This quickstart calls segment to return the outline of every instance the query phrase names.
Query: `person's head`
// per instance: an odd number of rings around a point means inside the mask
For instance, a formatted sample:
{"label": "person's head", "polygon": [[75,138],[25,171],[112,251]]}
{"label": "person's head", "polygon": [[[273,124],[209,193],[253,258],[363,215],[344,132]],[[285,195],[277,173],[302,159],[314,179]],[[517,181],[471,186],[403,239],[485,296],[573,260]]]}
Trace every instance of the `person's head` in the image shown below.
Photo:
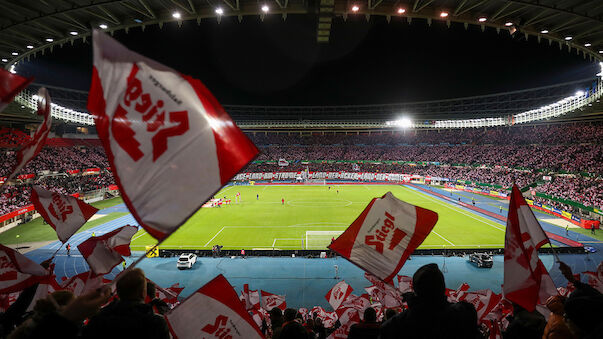
{"label": "person's head", "polygon": [[144,272],[139,268],[135,268],[125,273],[117,282],[116,285],[116,290],[120,300],[137,301],[143,301],[146,295],[147,284]]}
{"label": "person's head", "polygon": [[387,309],[385,313],[385,320],[388,320],[392,318],[397,314],[396,310],[392,309]]}
{"label": "person's head", "polygon": [[367,322],[376,322],[376,320],[377,318],[375,309],[371,307],[369,307],[364,310],[364,321]]}
{"label": "person's head", "polygon": [[284,320],[287,322],[295,320],[297,313],[298,313],[297,310],[291,308],[287,308],[284,312]]}
{"label": "person's head", "polygon": [[603,315],[603,296],[599,295],[595,296],[584,296],[574,297],[571,295],[567,300],[564,306],[564,319],[570,330],[578,337],[586,335],[594,331],[600,324],[600,320]]}
{"label": "person's head", "polygon": [[308,327],[313,328],[314,326],[314,322],[312,318],[308,318],[306,322]]}
{"label": "person's head", "polygon": [[443,274],[435,263],[431,263],[423,266],[418,269],[413,276],[413,287],[416,295],[422,298],[429,299],[437,299],[440,297],[445,296],[445,282]]}
{"label": "person's head", "polygon": [[271,309],[269,313],[270,319],[273,324],[276,322],[282,322],[282,312],[279,308],[275,307]]}
{"label": "person's head", "polygon": [[156,297],[156,287],[154,283],[150,281],[147,281],[146,288],[146,295],[151,299],[155,299]]}

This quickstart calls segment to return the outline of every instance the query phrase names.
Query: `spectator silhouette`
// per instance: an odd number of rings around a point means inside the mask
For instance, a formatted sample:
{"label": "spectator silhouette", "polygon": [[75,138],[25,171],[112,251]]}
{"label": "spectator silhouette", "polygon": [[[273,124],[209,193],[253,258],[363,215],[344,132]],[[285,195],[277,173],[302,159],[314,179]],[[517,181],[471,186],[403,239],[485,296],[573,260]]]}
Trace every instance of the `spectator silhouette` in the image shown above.
{"label": "spectator silhouette", "polygon": [[296,321],[297,310],[288,308],[284,312],[284,321],[280,335],[280,339],[307,339],[308,335],[306,330],[303,325]]}
{"label": "spectator silhouette", "polygon": [[375,308],[369,307],[364,310],[364,318],[362,322],[352,325],[348,335],[348,339],[364,339],[362,338],[370,339],[374,338],[375,339],[379,338],[380,329],[380,325],[377,321],[377,318]]}

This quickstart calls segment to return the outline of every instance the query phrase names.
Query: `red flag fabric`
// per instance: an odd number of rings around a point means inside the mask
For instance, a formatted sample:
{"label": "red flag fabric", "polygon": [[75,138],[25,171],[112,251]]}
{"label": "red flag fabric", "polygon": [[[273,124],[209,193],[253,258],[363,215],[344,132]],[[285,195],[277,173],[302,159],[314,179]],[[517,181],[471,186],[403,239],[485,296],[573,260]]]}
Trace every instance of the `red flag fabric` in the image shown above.
{"label": "red flag fabric", "polygon": [[502,298],[502,296],[494,293],[490,290],[479,290],[477,291],[467,292],[462,295],[458,300],[467,302],[473,304],[477,312],[478,322],[479,322],[495,308],[498,304]]}
{"label": "red flag fabric", "polygon": [[30,198],[36,209],[42,216],[47,223],[55,230],[60,241],[64,243],[92,217],[98,210],[98,209],[72,196],[64,195],[46,190],[39,186],[33,186]]}
{"label": "red flag fabric", "polygon": [[263,338],[261,331],[247,312],[239,300],[235,291],[223,275],[219,275],[194,293],[164,316],[174,338],[241,338],[246,339]]}
{"label": "red flag fabric", "polygon": [[[56,291],[62,289],[56,281],[56,277],[53,273],[52,275],[48,275],[42,278],[37,287],[34,295],[26,311],[29,312],[33,310],[38,300],[45,299],[50,294]],[[54,263],[50,272],[54,271]]]}
{"label": "red flag fabric", "polygon": [[470,287],[467,283],[462,283],[457,290],[454,290],[446,288],[446,295],[449,302],[456,302],[460,300],[461,300]]}
{"label": "red flag fabric", "polygon": [[390,285],[385,283],[369,273],[365,273],[365,278],[374,284],[370,287],[364,288],[373,300],[373,302],[380,302],[384,307],[391,308],[398,307],[402,305],[402,300],[400,292]]}
{"label": "red flag fabric", "polygon": [[335,311],[340,318],[345,313],[347,309],[354,309],[360,312],[364,312],[365,309],[371,306],[371,303],[368,298],[368,294],[365,294],[358,296],[352,294],[341,303],[340,307]]}
{"label": "red flag fabric", "polygon": [[244,284],[244,289],[242,292],[242,297],[241,295],[242,300],[244,303],[247,310],[255,309],[259,309],[260,307],[260,296],[258,290],[249,290],[249,288],[248,284]]}
{"label": "red flag fabric", "polygon": [[23,290],[29,286],[42,280],[42,279],[50,274],[46,269],[14,250],[0,244],[0,294],[6,294]]}
{"label": "red flag fabric", "polygon": [[257,155],[258,150],[235,124],[210,92],[201,82],[129,50],[103,32],[93,31],[94,65],[88,104],[88,109],[94,116],[99,136],[102,141],[124,201],[139,224],[153,237],[161,239],[172,233],[202,206],[204,202],[223,186],[244,166]]}
{"label": "red flag fabric", "polygon": [[587,277],[589,285],[591,286],[600,292],[603,293],[603,271],[601,271],[601,269],[602,265],[600,263],[598,271],[597,272],[593,272],[587,271],[583,272],[582,274]]}
{"label": "red flag fabric", "polygon": [[26,78],[10,72],[0,67],[0,112],[2,112],[14,98],[17,94],[27,87],[33,80],[33,78]]}
{"label": "red flag fabric", "polygon": [[398,290],[402,293],[413,292],[412,277],[398,275]]}
{"label": "red flag fabric", "polygon": [[333,310],[337,310],[342,303],[352,292],[353,288],[344,281],[342,280],[334,286],[326,293],[325,297],[329,303],[333,308]]}
{"label": "red flag fabric", "polygon": [[278,295],[267,292],[262,290],[261,293],[261,299],[263,306],[264,309],[269,312],[271,309],[276,307],[284,311],[287,307],[286,304],[285,295]]}
{"label": "red flag fabric", "polygon": [[87,271],[73,276],[61,284],[61,289],[68,290],[72,292],[76,296],[83,295],[95,290],[103,285],[103,281],[102,276],[95,276],[91,271]]}
{"label": "red flag fabric", "polygon": [[537,251],[542,245],[549,242],[548,238],[516,185],[512,189],[505,238],[504,273],[503,293],[505,298],[519,305],[529,311],[534,311],[537,303],[544,304],[549,296],[558,294],[556,288],[546,269],[540,260]]}
{"label": "red flag fabric", "polygon": [[331,249],[366,271],[371,273],[380,279],[393,285],[393,279],[402,267],[407,259],[416,248],[422,243],[433,228],[438,218],[437,213],[426,209],[409,204],[398,199],[390,191],[380,198],[374,198],[360,215],[329,247]]}
{"label": "red flag fabric", "polygon": [[38,109],[37,114],[43,116],[43,121],[38,127],[32,139],[23,145],[16,153],[16,164],[11,170],[5,181],[5,183],[11,180],[24,168],[26,164],[38,154],[41,150],[49,133],[52,122],[51,111],[51,100],[46,88],[40,88],[37,95],[38,97]]}
{"label": "red flag fabric", "polygon": [[329,328],[334,326],[336,321],[338,320],[338,316],[336,312],[326,312],[323,308],[319,306],[315,306],[310,312],[312,316],[316,313],[317,317],[321,319],[325,328]]}
{"label": "red flag fabric", "polygon": [[128,256],[131,255],[130,248],[131,237],[137,232],[138,228],[134,226],[127,225],[119,228],[102,236],[92,237],[81,243],[78,247],[79,251],[87,262],[93,272],[97,275],[103,275],[109,273],[116,266],[124,260],[122,255]]}

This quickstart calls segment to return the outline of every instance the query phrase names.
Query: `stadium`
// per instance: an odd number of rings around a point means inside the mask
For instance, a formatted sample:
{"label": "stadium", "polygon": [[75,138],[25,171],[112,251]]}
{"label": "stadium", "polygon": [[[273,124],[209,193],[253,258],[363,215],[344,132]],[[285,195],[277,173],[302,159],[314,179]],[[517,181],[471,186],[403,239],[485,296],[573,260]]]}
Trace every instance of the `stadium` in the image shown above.
{"label": "stadium", "polygon": [[[530,329],[512,325],[520,306],[503,285],[509,280],[509,226],[517,220],[515,184],[548,243],[536,245],[539,261],[569,309],[578,294],[593,323],[572,334],[576,338],[599,338],[603,274],[603,103],[603,7],[596,1],[415,0],[411,1],[249,1],[147,0],[129,1],[1,1],[7,10],[0,14],[0,57],[7,74],[31,79],[11,94],[8,79],[0,90],[0,144],[1,170],[0,239],[6,259],[20,253],[37,265],[52,258],[52,276],[20,288],[0,288],[2,313],[18,312],[21,319],[54,319],[32,306],[63,289],[83,299],[82,288],[64,287],[83,274],[86,287],[97,271],[80,245],[108,236],[128,225],[137,227],[128,240],[128,255],[118,251],[119,260],[98,277],[118,290],[115,305],[124,302],[118,281],[137,266],[160,293],[149,297],[164,302],[166,309],[148,308],[164,322],[167,337],[200,337],[175,319],[181,317],[207,330],[181,313],[221,275],[234,289],[255,335],[238,333],[240,338],[275,337],[284,326],[274,319],[272,308],[288,309],[311,338],[400,338],[406,329],[390,321],[389,309],[401,315],[412,311],[410,292],[420,296],[417,273],[433,262],[445,280],[446,296],[451,305],[472,302],[479,325],[473,329],[479,338],[514,338]],[[124,128],[105,126],[93,105],[108,84],[96,59],[101,39],[114,39],[140,55],[140,69],[170,67],[198,93],[202,93],[186,73],[206,84],[209,99],[200,97],[201,107],[223,107],[228,120],[216,113],[205,119],[217,144],[199,143],[202,133],[176,152],[153,177],[144,170],[159,167],[153,138],[153,159],[127,180],[112,142],[122,146]],[[334,247],[371,212],[366,211],[389,192],[404,203],[437,213],[437,221],[387,280]],[[97,208],[65,242],[46,212],[35,206],[36,187],[73,198]],[[206,152],[233,149],[246,142],[258,151],[221,179],[226,157],[218,154],[218,184],[200,194],[198,188],[213,180],[211,170],[166,177],[165,173],[179,173],[178,155],[202,168],[211,161]],[[33,325],[23,320],[6,320],[1,337],[8,337],[12,330],[62,335],[66,325]],[[142,211],[145,205],[155,223],[188,208],[182,223],[172,218],[173,232],[164,237]],[[93,320],[112,308],[107,306],[84,318],[91,322],[72,337],[94,336],[103,331]],[[220,146],[218,133],[232,118],[243,134]],[[22,164],[22,150],[36,143],[48,121],[47,135],[31,160]],[[122,329],[132,336],[166,337],[142,327],[126,323]],[[539,339],[551,314],[544,298],[536,306],[544,326],[535,330]],[[339,282],[354,290],[335,305],[330,296]],[[45,87],[53,103],[47,107],[51,122],[39,114]],[[175,102],[186,96],[186,89],[162,91]],[[127,104],[135,72],[131,73],[121,94]],[[137,201],[133,190],[153,192],[144,204]],[[208,324],[218,324],[214,306],[207,306]],[[435,324],[431,337],[439,337],[450,324]],[[406,52],[416,65],[398,64]],[[438,44],[448,46],[446,51],[422,51]],[[402,40],[403,47],[387,46],[392,37]],[[366,308],[376,311],[376,320],[370,320]],[[564,262],[579,279],[559,267]],[[155,128],[145,116],[146,132]],[[105,92],[102,106],[112,104]],[[123,125],[142,125],[142,118]],[[28,304],[27,312],[12,305]],[[71,320],[57,308],[56,316]],[[165,153],[175,145],[168,139]],[[446,67],[432,66],[439,59]]]}

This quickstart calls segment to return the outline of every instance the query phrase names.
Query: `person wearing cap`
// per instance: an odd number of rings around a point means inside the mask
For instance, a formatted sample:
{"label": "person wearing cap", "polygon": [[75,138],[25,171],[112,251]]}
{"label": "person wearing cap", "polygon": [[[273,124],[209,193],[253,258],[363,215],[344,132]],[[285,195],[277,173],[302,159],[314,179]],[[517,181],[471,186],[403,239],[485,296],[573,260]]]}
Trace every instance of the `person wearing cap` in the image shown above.
{"label": "person wearing cap", "polygon": [[432,263],[423,266],[416,271],[413,277],[414,294],[405,294],[409,308],[388,320],[382,325],[380,338],[384,339],[393,338],[403,338],[407,339],[420,338],[450,338],[469,339],[478,338],[477,313],[473,305],[465,302],[453,303],[448,302],[445,293],[445,281],[442,273],[436,264]]}

